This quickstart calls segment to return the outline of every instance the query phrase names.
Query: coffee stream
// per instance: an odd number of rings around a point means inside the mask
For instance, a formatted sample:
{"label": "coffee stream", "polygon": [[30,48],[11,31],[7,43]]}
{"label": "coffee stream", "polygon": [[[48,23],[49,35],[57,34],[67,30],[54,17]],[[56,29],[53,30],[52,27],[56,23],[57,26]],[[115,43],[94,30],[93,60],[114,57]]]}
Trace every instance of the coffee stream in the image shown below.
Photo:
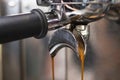
{"label": "coffee stream", "polygon": [[[78,46],[78,51],[79,57],[81,64],[81,70],[80,68],[81,72],[81,80],[84,80],[84,64],[85,54],[84,56],[85,46],[84,41],[82,37],[77,33],[79,32],[74,31],[76,32],[73,32],[76,39],[78,43],[77,42]],[[55,75],[54,62],[54,58],[55,57],[51,56],[52,70],[52,80],[55,80]]]}
{"label": "coffee stream", "polygon": [[[79,56],[81,63],[81,80],[84,80],[84,57],[85,59],[84,52],[84,47],[83,43],[79,41],[78,44],[78,50]],[[52,69],[52,80],[55,80],[55,74],[54,61],[54,57],[51,56]]]}
{"label": "coffee stream", "polygon": [[52,80],[55,80],[55,74],[54,71],[55,73],[54,64],[54,57],[51,56],[51,60],[52,66]]}
{"label": "coffee stream", "polygon": [[85,57],[84,52],[84,45],[80,42],[78,42],[78,50],[79,56],[81,63],[81,80],[84,80],[84,61]]}

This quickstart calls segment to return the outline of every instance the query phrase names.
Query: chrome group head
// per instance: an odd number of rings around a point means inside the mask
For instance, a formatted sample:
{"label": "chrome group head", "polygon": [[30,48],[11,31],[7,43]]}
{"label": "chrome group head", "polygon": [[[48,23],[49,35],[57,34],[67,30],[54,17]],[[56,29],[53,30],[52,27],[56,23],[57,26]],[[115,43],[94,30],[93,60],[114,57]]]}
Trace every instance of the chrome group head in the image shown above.
{"label": "chrome group head", "polygon": [[[50,41],[49,45],[49,49],[51,56],[55,56],[58,51],[62,48],[64,47],[68,47],[72,49],[73,51],[77,53],[78,51],[78,42],[81,42],[84,46],[84,55],[86,51],[86,41],[88,40],[89,36],[89,26],[88,28],[89,23],[96,21],[102,18],[106,18],[110,20],[117,21],[115,20],[120,20],[120,9],[119,2],[115,2],[112,0],[100,0],[86,1],[88,0],[81,2],[64,2],[64,0],[61,0],[61,2],[55,3],[53,2],[49,4],[51,4],[51,8],[50,12],[46,13],[47,18],[48,16],[49,30],[56,30],[54,33]],[[85,7],[81,9],[80,9],[72,7],[71,5],[80,5]],[[73,32],[75,31],[79,37],[74,37],[77,35]],[[59,29],[57,30],[55,29]],[[79,38],[81,39],[78,39]]]}

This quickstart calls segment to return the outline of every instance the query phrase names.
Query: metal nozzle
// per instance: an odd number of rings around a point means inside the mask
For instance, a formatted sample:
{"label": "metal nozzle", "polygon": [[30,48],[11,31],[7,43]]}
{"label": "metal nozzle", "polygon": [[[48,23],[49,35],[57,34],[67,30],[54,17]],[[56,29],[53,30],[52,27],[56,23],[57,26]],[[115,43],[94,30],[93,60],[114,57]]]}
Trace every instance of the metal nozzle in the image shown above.
{"label": "metal nozzle", "polygon": [[77,38],[74,34],[73,36],[73,33],[68,30],[64,29],[60,29],[55,32],[54,33],[50,41],[49,46],[49,51],[51,56],[54,57],[60,49],[64,47],[68,47],[74,51],[76,54],[77,52],[77,56],[79,56],[78,51],[78,46],[79,48],[78,43],[81,42],[84,47],[84,51],[85,49],[85,45],[82,37],[79,35],[79,38],[77,34]]}

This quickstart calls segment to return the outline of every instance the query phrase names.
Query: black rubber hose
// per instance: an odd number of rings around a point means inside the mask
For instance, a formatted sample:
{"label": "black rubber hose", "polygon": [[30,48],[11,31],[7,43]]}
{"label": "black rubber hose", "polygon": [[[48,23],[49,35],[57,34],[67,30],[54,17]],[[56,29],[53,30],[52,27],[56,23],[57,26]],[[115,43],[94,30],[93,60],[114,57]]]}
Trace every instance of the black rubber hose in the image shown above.
{"label": "black rubber hose", "polygon": [[4,43],[8,42],[22,39],[30,37],[41,38],[45,37],[45,34],[46,36],[48,30],[48,26],[47,19],[45,15],[42,11],[38,9],[35,9],[30,12],[32,13],[23,14],[19,15],[9,16],[0,17],[0,43]]}

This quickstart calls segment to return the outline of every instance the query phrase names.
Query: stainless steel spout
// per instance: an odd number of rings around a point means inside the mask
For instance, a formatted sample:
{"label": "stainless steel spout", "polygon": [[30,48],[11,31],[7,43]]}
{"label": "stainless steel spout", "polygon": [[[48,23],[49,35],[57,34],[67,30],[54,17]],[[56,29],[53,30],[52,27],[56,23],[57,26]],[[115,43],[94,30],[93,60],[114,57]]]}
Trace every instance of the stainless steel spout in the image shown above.
{"label": "stainless steel spout", "polygon": [[78,55],[76,56],[79,56],[78,52],[78,48],[81,47],[77,45],[79,44],[80,42],[83,47],[82,48],[84,47],[84,53],[86,50],[86,46],[85,42],[81,36],[81,35],[76,32],[76,30],[73,34],[71,31],[64,29],[60,29],[55,32],[54,33],[50,41],[49,46],[49,50],[50,54],[52,57],[56,56],[57,53],[61,48],[66,47],[70,48],[71,49]]}
{"label": "stainless steel spout", "polygon": [[54,33],[52,37],[51,38],[49,45],[49,51],[51,56],[54,57],[60,49],[64,47],[68,47],[72,49],[76,54],[78,50],[77,49],[77,42],[73,34],[68,30],[62,29],[60,29],[55,32]]}

